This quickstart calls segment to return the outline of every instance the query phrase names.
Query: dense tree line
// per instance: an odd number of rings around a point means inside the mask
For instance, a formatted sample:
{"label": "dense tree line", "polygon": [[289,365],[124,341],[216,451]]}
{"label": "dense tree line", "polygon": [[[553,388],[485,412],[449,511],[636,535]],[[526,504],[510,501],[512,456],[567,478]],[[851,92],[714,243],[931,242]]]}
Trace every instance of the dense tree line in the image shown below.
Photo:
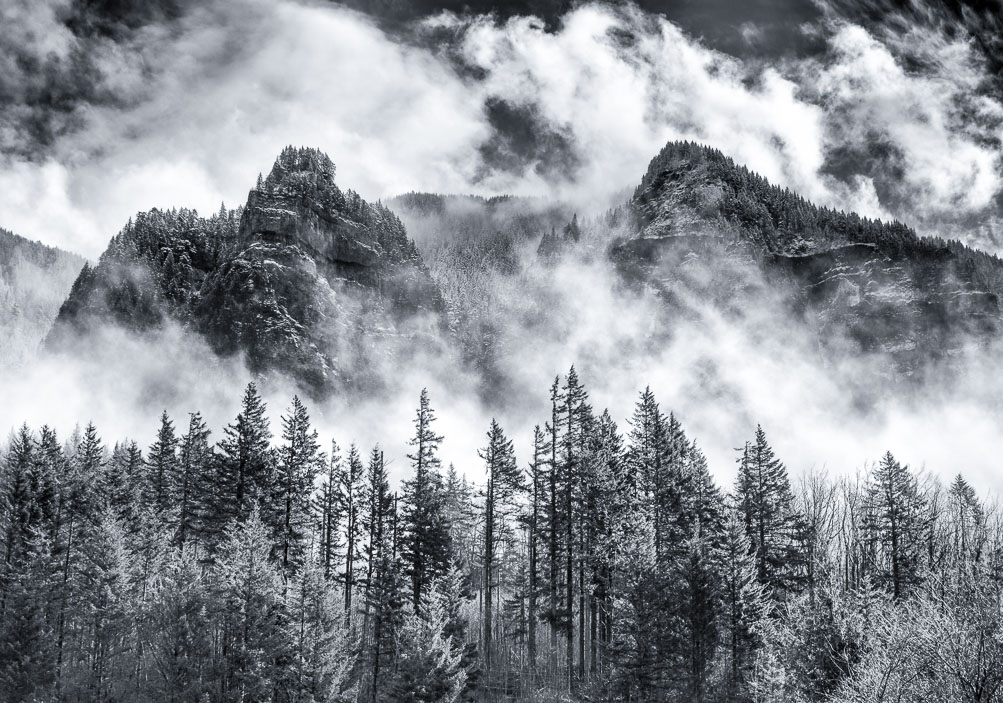
{"label": "dense tree line", "polygon": [[354,701],[593,700],[620,701],[996,701],[1003,687],[1002,534],[997,517],[960,475],[946,486],[886,455],[859,476],[834,479],[812,472],[793,480],[760,427],[737,452],[737,480],[729,491],[716,484],[699,446],[646,389],[624,428],[594,406],[574,367],[549,388],[550,414],[533,431],[530,454],[520,461],[501,423],[491,421],[476,459],[464,471],[441,465],[435,410],[426,391],[418,399],[406,474],[397,486],[380,448],[323,446],[303,403],[295,397],[273,433],[265,404],[253,383],[246,388],[238,414],[215,441],[200,414],[192,413],[180,427],[165,412],[146,451],[132,440],[107,445],[92,424],[62,442],[49,427],[17,429],[3,451],[0,516],[0,697],[4,701]]}

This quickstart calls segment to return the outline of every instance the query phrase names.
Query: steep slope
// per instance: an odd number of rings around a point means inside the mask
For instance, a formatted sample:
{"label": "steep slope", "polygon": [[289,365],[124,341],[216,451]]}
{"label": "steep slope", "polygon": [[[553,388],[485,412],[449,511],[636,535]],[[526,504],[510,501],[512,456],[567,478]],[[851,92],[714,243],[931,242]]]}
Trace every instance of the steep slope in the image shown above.
{"label": "steep slope", "polygon": [[372,368],[386,356],[406,352],[412,337],[434,332],[439,322],[442,298],[398,218],[383,206],[368,204],[352,191],[342,191],[335,183],[335,167],[328,157],[316,150],[287,148],[281,153],[270,173],[251,191],[245,207],[202,219],[192,211],[151,212],[137,216],[112,242],[96,267],[83,270],[62,308],[47,343],[52,349],[60,348],[106,323],[141,332],[156,329],[172,320],[204,335],[214,350],[223,355],[243,354],[254,372],[284,372],[318,395],[357,385],[366,385],[379,375]]}
{"label": "steep slope", "polygon": [[60,305],[85,262],[80,256],[30,240],[0,228],[0,329],[4,330],[0,338],[0,369],[8,369],[19,366],[34,354],[56,316]]}
{"label": "steep slope", "polygon": [[952,356],[974,341],[980,343],[997,336],[1003,322],[999,301],[1003,290],[1003,261],[955,242],[920,237],[900,222],[888,224],[812,205],[797,194],[774,186],[715,150],[691,143],[671,143],[653,160],[628,206],[611,217],[631,233],[613,245],[611,253],[623,273],[633,280],[653,285],[670,300],[677,294],[680,281],[692,280],[691,270],[698,267],[706,290],[739,307],[743,303],[742,277],[735,275],[737,261],[754,262],[803,319],[817,328],[823,346],[890,355],[898,371],[915,372],[926,360]]}

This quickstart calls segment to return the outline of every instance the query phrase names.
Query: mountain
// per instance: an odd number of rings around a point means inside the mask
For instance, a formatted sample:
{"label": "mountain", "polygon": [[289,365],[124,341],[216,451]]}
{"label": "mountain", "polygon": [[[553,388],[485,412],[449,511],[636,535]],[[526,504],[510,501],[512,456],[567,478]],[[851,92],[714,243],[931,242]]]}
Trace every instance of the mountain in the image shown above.
{"label": "mountain", "polygon": [[0,228],[0,327],[5,331],[0,337],[0,368],[9,369],[20,365],[34,354],[56,316],[60,305],[84,264],[84,259],[78,255],[39,243]]}
{"label": "mountain", "polygon": [[[777,187],[713,149],[690,143],[669,143],[653,161],[627,204],[599,218],[579,218],[569,207],[541,200],[411,193],[374,205],[335,184],[335,166],[325,154],[311,149],[285,149],[266,178],[260,178],[243,207],[206,217],[187,210],[141,212],[116,235],[96,266],[84,266],[60,310],[46,345],[51,349],[78,350],[80,340],[110,324],[142,335],[176,323],[204,337],[217,354],[243,356],[254,373],[285,373],[318,397],[343,389],[374,389],[414,354],[454,352],[479,375],[485,394],[510,386],[522,352],[537,339],[560,339],[574,329],[562,307],[576,288],[590,286],[595,263],[614,264],[620,286],[653,290],[667,305],[637,344],[657,347],[672,339],[677,315],[700,317],[703,304],[742,320],[777,306],[818,337],[818,348],[832,360],[871,358],[893,379],[920,374],[931,360],[950,360],[970,346],[998,338],[1002,322],[1003,262],[957,242],[920,237],[903,224],[881,222],[816,206],[791,191]],[[587,264],[572,270],[555,269],[563,256]]]}
{"label": "mountain", "polygon": [[191,210],[153,211],[137,215],[112,241],[96,266],[83,269],[61,309],[46,344],[52,350],[71,348],[75,341],[109,323],[140,333],[156,330],[172,321],[203,335],[217,354],[243,354],[252,370],[259,373],[282,372],[319,396],[349,386],[365,386],[379,377],[376,367],[384,355],[406,354],[415,336],[435,334],[441,321],[442,298],[400,220],[384,206],[365,202],[360,196],[335,185],[335,165],[320,151],[288,147],[279,155],[270,173],[251,190],[245,207],[203,218]]}
{"label": "mountain", "polygon": [[913,373],[927,360],[948,358],[960,352],[966,345],[995,338],[1002,327],[1000,300],[1003,293],[1003,261],[955,241],[920,237],[904,224],[882,222],[813,205],[794,192],[777,187],[713,149],[690,143],[669,143],[651,163],[629,204],[610,217],[629,231],[611,247],[611,255],[627,278],[653,286],[671,301],[681,285],[698,278],[687,273],[695,266],[713,275],[703,278],[704,290],[740,307],[744,296],[741,276],[735,277],[735,261],[753,261],[796,313],[817,330],[821,344],[856,353],[888,355],[898,372]]}

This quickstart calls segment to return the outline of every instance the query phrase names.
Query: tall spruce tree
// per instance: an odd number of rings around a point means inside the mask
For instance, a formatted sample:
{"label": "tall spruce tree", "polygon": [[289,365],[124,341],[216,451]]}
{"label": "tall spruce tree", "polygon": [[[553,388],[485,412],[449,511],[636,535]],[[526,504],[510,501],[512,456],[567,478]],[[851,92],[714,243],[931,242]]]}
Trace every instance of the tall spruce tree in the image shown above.
{"label": "tall spruce tree", "polygon": [[410,441],[413,451],[409,456],[414,473],[403,485],[402,503],[403,555],[406,573],[411,583],[412,607],[420,612],[423,594],[430,583],[446,573],[452,561],[452,548],[449,529],[446,519],[443,481],[439,469],[438,448],[443,438],[435,433],[433,426],[435,415],[430,405],[427,389],[422,389],[414,423],[415,434]]}
{"label": "tall spruce tree", "polygon": [[739,459],[739,469],[736,493],[756,563],[758,580],[773,591],[775,596],[781,597],[791,583],[794,537],[796,522],[793,498],[786,468],[773,451],[761,426],[757,426],[754,442],[746,444]]}
{"label": "tall spruce tree", "polygon": [[270,448],[271,433],[265,413],[266,407],[257,390],[256,386],[252,381],[246,388],[241,405],[241,409],[234,422],[227,426],[218,445],[219,449],[215,513],[219,530],[230,520],[245,520],[254,508],[269,497],[272,482],[273,458]]}
{"label": "tall spruce tree", "polygon": [[165,514],[174,504],[175,498],[173,480],[177,473],[177,457],[178,441],[173,423],[165,410],[162,414],[156,441],[149,448],[146,459],[147,471],[142,491],[144,504],[159,514]]}
{"label": "tall spruce tree", "polygon": [[287,415],[282,418],[282,443],[278,451],[278,460],[275,467],[265,516],[272,532],[273,556],[280,566],[283,577],[287,579],[301,566],[313,523],[311,498],[315,480],[320,470],[324,458],[319,447],[317,431],[311,426],[308,412],[298,397],[294,396],[292,405]]}
{"label": "tall spruce tree", "polygon": [[339,477],[338,490],[339,502],[344,515],[344,537],[345,549],[342,579],[344,590],[344,610],[347,618],[351,619],[353,604],[353,597],[360,567],[362,563],[362,545],[363,523],[365,511],[365,476],[363,464],[356,445],[352,443],[349,453]]}
{"label": "tall spruce tree", "polygon": [[484,542],[482,562],[484,584],[483,617],[483,656],[486,669],[490,670],[492,649],[494,604],[496,581],[495,565],[503,533],[508,527],[505,523],[515,515],[516,501],[523,488],[522,476],[517,467],[512,441],[506,437],[500,425],[493,418],[487,434],[487,446],[479,451],[479,455],[485,463],[486,479],[484,510]]}
{"label": "tall spruce tree", "polygon": [[176,496],[177,508],[175,539],[178,546],[183,549],[188,542],[200,543],[206,536],[206,523],[212,519],[206,514],[214,508],[211,502],[214,487],[212,483],[213,451],[209,441],[210,432],[199,412],[190,413],[188,431],[181,437],[176,473],[172,481],[172,492]]}
{"label": "tall spruce tree", "polygon": [[870,509],[867,528],[875,537],[880,548],[878,579],[889,586],[894,599],[900,600],[921,580],[922,549],[927,523],[924,498],[919,491],[916,479],[907,467],[898,462],[891,453],[887,451],[873,472],[868,487],[868,505]]}

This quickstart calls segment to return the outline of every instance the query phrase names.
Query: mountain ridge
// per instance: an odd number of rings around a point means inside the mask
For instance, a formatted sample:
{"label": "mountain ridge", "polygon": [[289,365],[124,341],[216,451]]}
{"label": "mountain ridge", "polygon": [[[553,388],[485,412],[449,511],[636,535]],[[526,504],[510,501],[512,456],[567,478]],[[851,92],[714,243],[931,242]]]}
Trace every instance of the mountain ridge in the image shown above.
{"label": "mountain ridge", "polygon": [[203,335],[219,355],[243,354],[254,373],[284,372],[318,395],[379,384],[382,356],[399,360],[419,348],[443,342],[459,349],[463,359],[490,377],[501,320],[489,314],[495,283],[518,274],[529,247],[545,262],[586,247],[611,261],[627,284],[650,287],[672,307],[687,286],[734,310],[755,303],[756,286],[778,290],[792,312],[818,334],[821,345],[887,357],[897,373],[915,374],[928,359],[950,357],[971,341],[996,338],[1002,328],[1003,261],[955,241],[921,237],[901,222],[886,223],[816,205],[788,189],[779,188],[717,150],[690,142],[671,142],[652,159],[631,200],[595,223],[583,222],[566,206],[534,200],[411,193],[388,200],[420,235],[425,256],[393,209],[337,187],[335,163],[317,149],[286,147],[240,208],[203,218],[188,210],[140,212],[112,241],[96,267],[85,266],[64,303],[46,343],[53,350],[94,325],[112,322],[143,333],[173,319]]}

